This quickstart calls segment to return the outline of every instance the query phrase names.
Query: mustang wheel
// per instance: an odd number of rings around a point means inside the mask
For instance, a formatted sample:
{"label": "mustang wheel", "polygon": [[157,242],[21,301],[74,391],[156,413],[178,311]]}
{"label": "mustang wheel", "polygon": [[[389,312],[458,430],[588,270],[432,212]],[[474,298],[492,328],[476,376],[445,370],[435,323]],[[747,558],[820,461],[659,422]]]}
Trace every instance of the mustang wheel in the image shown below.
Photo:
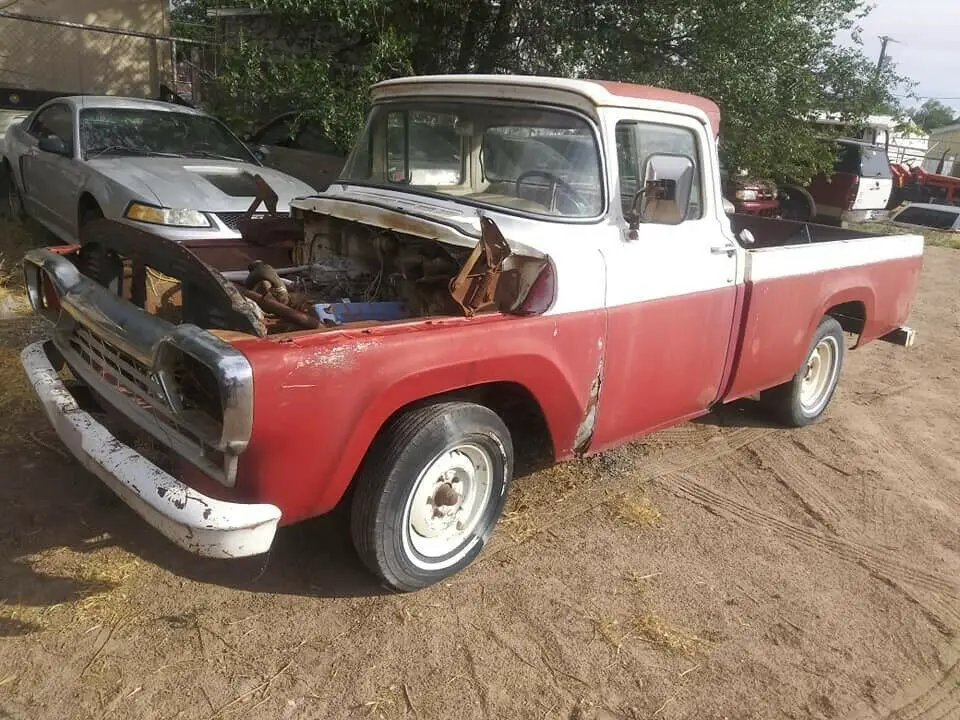
{"label": "mustang wheel", "polygon": [[832,399],[837,385],[845,354],[843,330],[835,318],[827,316],[821,320],[803,363],[791,381],[761,394],[761,401],[770,408],[781,422],[787,426],[798,427],[810,424],[821,417]]}
{"label": "mustang wheel", "polygon": [[354,544],[362,560],[388,587],[407,592],[430,585],[461,570],[475,558],[489,537],[503,509],[513,468],[513,449],[508,430],[500,418],[485,406],[462,402],[447,402],[412,410],[393,420],[375,442],[359,473],[352,508],[351,527]]}
{"label": "mustang wheel", "polygon": [[4,180],[7,196],[7,210],[9,215],[13,218],[20,221],[25,220],[27,215],[20,190],[12,170],[7,168]]}

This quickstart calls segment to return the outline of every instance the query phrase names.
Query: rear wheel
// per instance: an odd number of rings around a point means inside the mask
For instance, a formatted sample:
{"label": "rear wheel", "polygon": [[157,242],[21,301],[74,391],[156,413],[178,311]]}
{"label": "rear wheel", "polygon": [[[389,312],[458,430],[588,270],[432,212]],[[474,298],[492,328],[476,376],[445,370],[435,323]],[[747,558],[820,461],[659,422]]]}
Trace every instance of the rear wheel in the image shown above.
{"label": "rear wheel", "polygon": [[806,222],[812,221],[813,216],[813,210],[807,198],[801,193],[795,190],[789,189],[782,189],[779,196],[781,218],[787,220],[792,220]]}
{"label": "rear wheel", "polygon": [[762,393],[761,400],[782,424],[792,427],[800,427],[813,423],[822,416],[833,397],[842,367],[845,352],[843,331],[836,319],[826,315],[821,321],[802,365],[793,378],[787,383]]}
{"label": "rear wheel", "polygon": [[401,591],[417,590],[457,573],[472,562],[487,541],[503,509],[513,469],[513,448],[508,430],[499,416],[484,406],[463,402],[447,402],[411,410],[393,420],[375,442],[358,475],[352,504],[351,527],[354,544],[363,562],[390,588]]}

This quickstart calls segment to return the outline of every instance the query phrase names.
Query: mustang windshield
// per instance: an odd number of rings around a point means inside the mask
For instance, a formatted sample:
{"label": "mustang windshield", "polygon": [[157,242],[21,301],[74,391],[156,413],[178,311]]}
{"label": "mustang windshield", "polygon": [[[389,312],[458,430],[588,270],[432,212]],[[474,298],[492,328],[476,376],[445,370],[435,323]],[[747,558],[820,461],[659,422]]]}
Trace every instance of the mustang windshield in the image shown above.
{"label": "mustang windshield", "polygon": [[168,156],[235,160],[257,164],[256,160],[245,146],[218,121],[210,117],[180,112],[121,108],[84,108],[80,114],[80,137],[82,154],[87,160],[96,156],[119,155]]}
{"label": "mustang windshield", "polygon": [[603,190],[597,141],[589,122],[577,114],[526,104],[429,102],[418,101],[401,104],[376,105],[340,178],[345,181],[384,186],[401,186],[485,204],[543,215],[576,218],[598,217],[603,207]]}

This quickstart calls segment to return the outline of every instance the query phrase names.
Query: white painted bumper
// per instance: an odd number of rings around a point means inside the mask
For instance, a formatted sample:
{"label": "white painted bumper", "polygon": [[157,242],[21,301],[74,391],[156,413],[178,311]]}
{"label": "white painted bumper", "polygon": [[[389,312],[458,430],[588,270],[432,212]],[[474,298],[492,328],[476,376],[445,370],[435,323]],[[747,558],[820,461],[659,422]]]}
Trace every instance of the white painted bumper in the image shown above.
{"label": "white painted bumper", "polygon": [[280,509],[270,504],[246,504],[225,502],[201,494],[170,475],[115,437],[80,406],[64,384],[49,358],[42,341],[24,348],[21,361],[49,419],[62,441],[84,467],[96,475],[151,525],[176,544],[196,554],[207,557],[230,558],[262,554],[270,549],[281,515]]}

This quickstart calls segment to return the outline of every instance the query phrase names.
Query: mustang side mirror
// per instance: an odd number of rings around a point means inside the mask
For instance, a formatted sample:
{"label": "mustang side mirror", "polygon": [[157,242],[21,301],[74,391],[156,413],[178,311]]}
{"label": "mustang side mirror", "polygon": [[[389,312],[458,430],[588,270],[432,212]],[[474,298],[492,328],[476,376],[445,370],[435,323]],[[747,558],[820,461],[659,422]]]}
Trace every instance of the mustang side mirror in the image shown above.
{"label": "mustang side mirror", "polygon": [[41,151],[64,156],[68,156],[72,153],[61,138],[55,135],[45,135],[39,139],[38,146]]}
{"label": "mustang side mirror", "polygon": [[248,148],[260,162],[264,162],[270,153],[269,148],[266,146],[261,144],[259,145],[252,145],[248,144],[247,146]]}

